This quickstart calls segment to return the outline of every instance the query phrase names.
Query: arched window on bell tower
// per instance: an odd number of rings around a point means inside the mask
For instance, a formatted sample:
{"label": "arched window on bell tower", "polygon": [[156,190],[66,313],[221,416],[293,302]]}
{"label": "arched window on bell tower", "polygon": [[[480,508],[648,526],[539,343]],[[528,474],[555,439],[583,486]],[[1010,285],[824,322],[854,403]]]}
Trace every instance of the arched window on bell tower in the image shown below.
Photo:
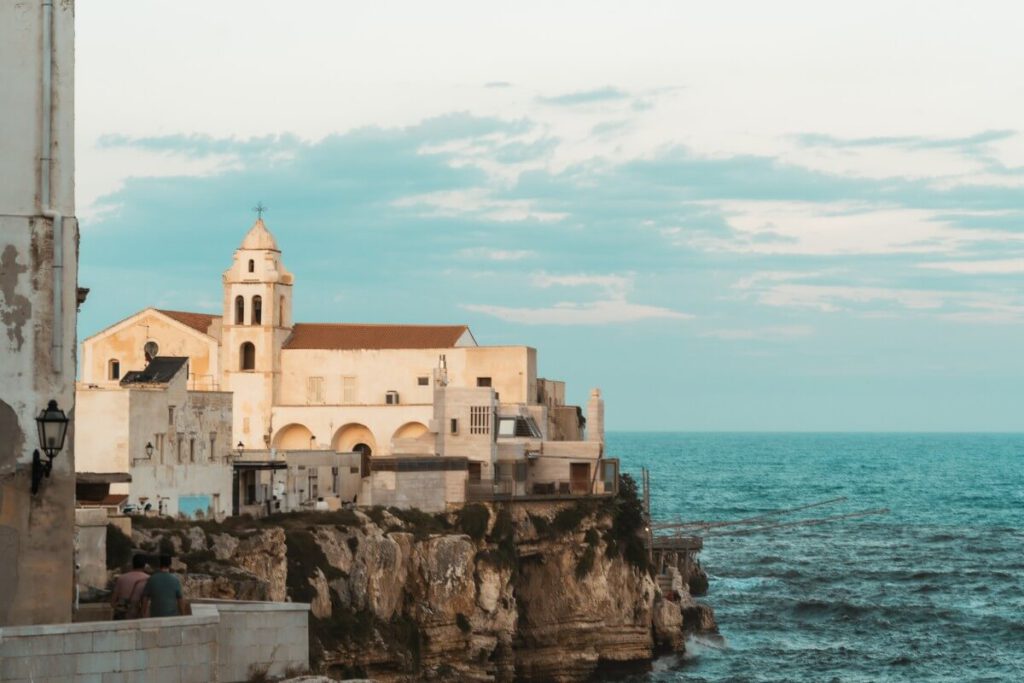
{"label": "arched window on bell tower", "polygon": [[235,301],[235,309],[234,322],[237,326],[243,324],[244,312],[244,298],[241,296],[236,296]]}
{"label": "arched window on bell tower", "polygon": [[244,342],[240,348],[239,369],[243,371],[250,371],[255,369],[255,347],[253,343],[249,342]]}
{"label": "arched window on bell tower", "polygon": [[253,273],[255,269],[255,263],[253,259],[249,259],[248,262],[248,271],[249,273]]}
{"label": "arched window on bell tower", "polygon": [[252,312],[250,322],[253,325],[260,325],[262,320],[262,300],[261,296],[257,295],[252,298]]}

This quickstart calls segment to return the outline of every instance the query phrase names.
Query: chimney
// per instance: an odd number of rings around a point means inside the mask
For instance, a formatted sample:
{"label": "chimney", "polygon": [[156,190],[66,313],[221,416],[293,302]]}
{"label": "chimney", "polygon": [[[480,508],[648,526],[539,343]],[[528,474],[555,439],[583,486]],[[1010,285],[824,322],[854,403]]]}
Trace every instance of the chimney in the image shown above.
{"label": "chimney", "polygon": [[603,444],[605,440],[604,421],[604,402],[601,396],[600,388],[593,388],[587,406],[587,420],[586,441],[595,441]]}

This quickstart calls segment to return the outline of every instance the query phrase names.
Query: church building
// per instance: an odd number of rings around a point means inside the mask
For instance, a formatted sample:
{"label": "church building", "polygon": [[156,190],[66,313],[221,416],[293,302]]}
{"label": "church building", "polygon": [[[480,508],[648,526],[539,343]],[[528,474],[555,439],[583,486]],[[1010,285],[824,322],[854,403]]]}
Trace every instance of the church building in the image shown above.
{"label": "church building", "polygon": [[[429,508],[462,503],[473,488],[485,498],[493,489],[528,494],[592,492],[611,474],[598,471],[603,457],[603,403],[596,389],[588,406],[589,430],[582,408],[564,404],[565,383],[537,377],[537,350],[526,346],[480,346],[468,326],[296,322],[292,316],[294,277],[285,266],[276,240],[260,217],[245,236],[222,278],[223,306],[220,315],[146,308],[83,341],[79,395],[130,391],[129,373],[142,371],[156,359],[187,359],[187,391],[231,394],[231,437],[183,434],[166,419],[146,422],[170,425],[167,434],[127,428],[113,430],[133,435],[113,447],[126,451],[117,456],[97,438],[115,422],[141,418],[114,409],[101,420],[78,421],[79,472],[121,471],[127,463],[153,460],[144,452],[158,441],[177,451],[176,439],[189,439],[190,449],[217,448],[218,440],[234,457],[224,461],[249,482],[235,485],[235,512],[282,495],[281,486],[258,467],[243,463],[272,463],[289,455],[320,453],[359,454],[363,465],[341,473],[324,463],[319,470],[335,480],[329,491],[358,490],[352,497],[360,504],[404,504]],[[432,480],[444,491],[430,501],[418,499],[416,489],[433,487]],[[217,458],[214,452],[194,455],[178,468]],[[287,484],[310,499],[313,484]],[[337,480],[347,473],[360,479],[354,489]],[[529,481],[531,471],[551,481]],[[426,480],[424,472],[448,473]]]}

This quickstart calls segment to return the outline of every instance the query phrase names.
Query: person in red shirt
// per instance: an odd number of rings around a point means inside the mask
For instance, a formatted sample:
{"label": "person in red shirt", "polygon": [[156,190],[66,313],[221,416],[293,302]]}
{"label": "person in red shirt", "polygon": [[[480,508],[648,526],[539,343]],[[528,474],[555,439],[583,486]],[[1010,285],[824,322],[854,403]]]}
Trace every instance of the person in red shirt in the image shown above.
{"label": "person in red shirt", "polygon": [[116,581],[111,596],[111,605],[113,609],[113,619],[118,620],[142,618],[141,606],[143,590],[149,578],[149,574],[144,571],[147,563],[145,555],[137,554],[133,557],[132,566],[132,571],[122,574]]}

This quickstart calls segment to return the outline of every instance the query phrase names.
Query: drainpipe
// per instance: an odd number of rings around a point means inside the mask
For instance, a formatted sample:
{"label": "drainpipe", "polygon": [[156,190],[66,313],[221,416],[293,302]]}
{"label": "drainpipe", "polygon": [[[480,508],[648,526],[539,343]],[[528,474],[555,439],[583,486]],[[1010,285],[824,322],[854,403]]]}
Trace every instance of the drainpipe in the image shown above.
{"label": "drainpipe", "polygon": [[53,0],[43,0],[42,45],[42,117],[40,151],[40,194],[41,216],[52,220],[53,264],[53,319],[51,328],[52,342],[51,355],[54,373],[62,372],[63,362],[63,217],[59,210],[51,206],[52,132],[53,44],[52,36],[54,28]]}

